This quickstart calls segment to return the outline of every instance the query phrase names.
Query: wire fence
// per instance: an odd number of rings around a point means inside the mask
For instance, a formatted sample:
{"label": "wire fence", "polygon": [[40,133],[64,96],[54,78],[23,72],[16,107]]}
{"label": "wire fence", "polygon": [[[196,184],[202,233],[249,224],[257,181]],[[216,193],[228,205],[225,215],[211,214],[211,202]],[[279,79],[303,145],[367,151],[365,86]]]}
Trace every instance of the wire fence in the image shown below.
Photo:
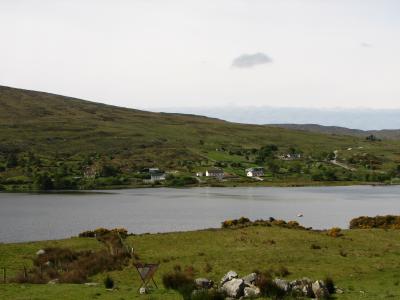
{"label": "wire fence", "polygon": [[1,266],[0,269],[0,284],[4,284],[12,282],[13,278],[14,280],[17,274],[26,278],[28,277],[28,268],[25,266],[21,266],[17,267],[13,266],[14,267],[6,266]]}

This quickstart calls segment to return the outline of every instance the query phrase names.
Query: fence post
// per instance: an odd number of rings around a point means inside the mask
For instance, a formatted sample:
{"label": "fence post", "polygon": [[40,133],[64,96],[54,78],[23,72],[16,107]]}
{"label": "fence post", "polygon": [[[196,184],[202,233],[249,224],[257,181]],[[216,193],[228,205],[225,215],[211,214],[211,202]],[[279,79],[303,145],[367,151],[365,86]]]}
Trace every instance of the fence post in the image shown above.
{"label": "fence post", "polygon": [[3,267],[3,282],[6,283],[6,267]]}
{"label": "fence post", "polygon": [[27,270],[25,266],[24,267],[24,278],[26,279],[28,277],[27,274]]}

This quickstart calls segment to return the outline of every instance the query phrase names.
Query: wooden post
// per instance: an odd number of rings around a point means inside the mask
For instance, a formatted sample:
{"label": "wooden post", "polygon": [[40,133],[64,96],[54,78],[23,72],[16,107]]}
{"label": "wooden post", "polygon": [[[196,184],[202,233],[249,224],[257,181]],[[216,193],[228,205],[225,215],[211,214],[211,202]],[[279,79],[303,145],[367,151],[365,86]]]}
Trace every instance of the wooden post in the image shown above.
{"label": "wooden post", "polygon": [[26,279],[28,277],[27,274],[27,270],[25,266],[24,267],[24,278]]}
{"label": "wooden post", "polygon": [[6,283],[6,267],[3,267],[3,282]]}

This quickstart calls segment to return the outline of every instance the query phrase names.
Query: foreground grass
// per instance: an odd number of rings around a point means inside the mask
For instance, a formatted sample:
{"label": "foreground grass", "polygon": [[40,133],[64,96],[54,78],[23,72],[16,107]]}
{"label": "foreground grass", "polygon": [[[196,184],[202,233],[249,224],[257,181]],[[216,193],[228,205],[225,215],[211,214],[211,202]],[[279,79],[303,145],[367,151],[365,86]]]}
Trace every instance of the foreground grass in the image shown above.
{"label": "foreground grass", "polygon": [[[180,299],[179,295],[162,288],[161,276],[178,264],[183,267],[194,266],[197,276],[212,278],[217,283],[224,273],[232,269],[243,275],[251,272],[256,269],[261,270],[274,269],[284,266],[291,272],[288,278],[298,278],[306,276],[315,279],[322,279],[326,276],[331,276],[339,287],[346,292],[341,295],[336,295],[336,299],[400,299],[400,274],[398,270],[400,266],[400,231],[388,230],[346,230],[343,237],[337,238],[328,237],[324,233],[269,227],[251,227],[242,229],[210,230],[189,232],[133,236],[128,238],[128,243],[134,247],[143,262],[160,262],[161,266],[155,278],[160,288],[150,295],[139,296],[137,290],[140,285],[140,281],[135,269],[131,265],[123,270],[109,273],[117,283],[118,289],[114,291],[106,291],[102,284],[92,286],[65,284],[54,285],[0,284],[0,299],[119,299]],[[103,246],[94,239],[73,238],[65,240],[15,244],[0,244],[0,266],[16,267],[30,264],[30,259],[38,249],[49,246],[68,247],[75,249],[97,249]],[[92,281],[101,283],[106,274],[101,274],[94,277]],[[317,245],[322,249],[312,249],[310,245]],[[10,269],[10,276],[14,272]]]}

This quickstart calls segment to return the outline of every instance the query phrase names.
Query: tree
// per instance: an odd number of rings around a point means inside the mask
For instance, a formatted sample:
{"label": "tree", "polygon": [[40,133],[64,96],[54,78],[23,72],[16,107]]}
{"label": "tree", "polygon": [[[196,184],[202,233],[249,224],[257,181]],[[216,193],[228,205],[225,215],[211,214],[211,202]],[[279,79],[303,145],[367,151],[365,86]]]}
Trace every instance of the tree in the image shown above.
{"label": "tree", "polygon": [[53,189],[53,183],[52,179],[47,172],[46,173],[42,173],[36,174],[35,179],[34,177],[35,186],[40,190],[49,190]]}

